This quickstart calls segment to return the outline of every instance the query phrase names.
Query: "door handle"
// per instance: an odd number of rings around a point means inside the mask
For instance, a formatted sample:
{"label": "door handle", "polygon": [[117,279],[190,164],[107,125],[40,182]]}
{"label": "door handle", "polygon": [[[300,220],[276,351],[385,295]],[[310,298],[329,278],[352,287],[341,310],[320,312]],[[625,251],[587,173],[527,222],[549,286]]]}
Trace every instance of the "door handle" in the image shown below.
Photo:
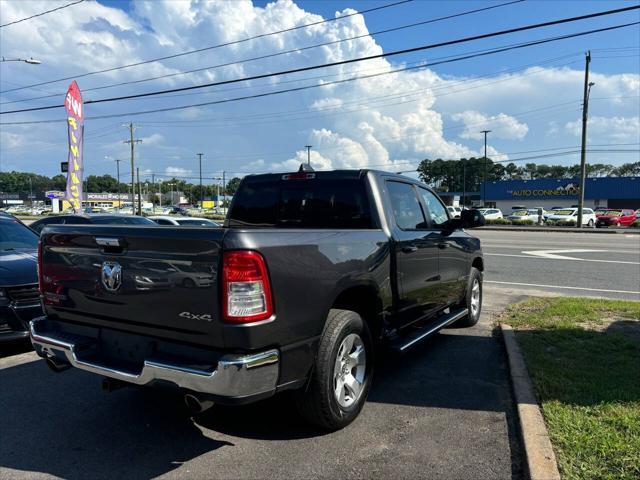
{"label": "door handle", "polygon": [[405,253],[410,253],[415,252],[419,249],[415,246],[411,245],[412,246],[406,246],[402,247],[402,252]]}
{"label": "door handle", "polygon": [[449,244],[445,242],[442,242],[437,244],[439,249],[445,249],[449,247]]}

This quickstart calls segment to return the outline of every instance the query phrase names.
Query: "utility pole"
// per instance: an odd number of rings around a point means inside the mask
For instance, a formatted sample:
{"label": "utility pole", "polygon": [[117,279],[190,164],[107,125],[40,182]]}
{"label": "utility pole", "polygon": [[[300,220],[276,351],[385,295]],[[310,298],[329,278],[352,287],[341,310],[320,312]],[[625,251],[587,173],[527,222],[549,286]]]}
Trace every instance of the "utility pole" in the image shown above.
{"label": "utility pole", "polygon": [[312,147],[312,145],[305,145],[305,147],[307,150],[307,155],[308,159],[307,164],[310,165],[310,150]]}
{"label": "utility pole", "polygon": [[142,215],[141,202],[141,187],[139,175],[139,167],[136,168],[138,193],[137,195],[138,197],[138,215]]}
{"label": "utility pole", "polygon": [[462,187],[463,185],[462,192],[462,207],[464,208],[465,203],[466,191],[466,164],[464,159],[460,161],[462,162],[463,176]]}
{"label": "utility pole", "polygon": [[225,171],[223,171],[222,174],[222,179],[223,185],[222,183],[223,188],[222,192],[223,198],[222,205],[224,209],[225,204],[226,194],[226,182]]}
{"label": "utility pole", "polygon": [[594,83],[589,81],[589,70],[591,59],[590,51],[587,51],[585,59],[585,69],[582,112],[582,128],[581,151],[580,178],[580,189],[578,199],[578,216],[577,227],[582,229],[584,200],[587,173],[586,168],[586,154],[587,132],[588,108],[590,90]]}
{"label": "utility pole", "polygon": [[130,132],[130,140],[124,141],[123,143],[130,143],[131,155],[131,197],[132,211],[135,212],[135,200],[134,202],[135,189],[134,182],[135,184],[134,169],[135,171],[134,162],[134,151],[136,143],[140,143],[143,141],[138,139],[134,139],[134,125],[131,121],[128,125]]}
{"label": "utility pole", "polygon": [[484,134],[484,178],[482,192],[483,202],[483,206],[487,207],[486,206],[486,193],[487,171],[487,134],[492,130],[484,130],[480,132]]}
{"label": "utility pole", "polygon": [[200,198],[200,208],[203,208],[203,196],[202,175],[202,153],[197,153],[197,154],[199,158],[199,178]]}
{"label": "utility pole", "polygon": [[152,184],[151,188],[152,196],[152,212],[155,213],[155,189],[155,174],[152,173]]}

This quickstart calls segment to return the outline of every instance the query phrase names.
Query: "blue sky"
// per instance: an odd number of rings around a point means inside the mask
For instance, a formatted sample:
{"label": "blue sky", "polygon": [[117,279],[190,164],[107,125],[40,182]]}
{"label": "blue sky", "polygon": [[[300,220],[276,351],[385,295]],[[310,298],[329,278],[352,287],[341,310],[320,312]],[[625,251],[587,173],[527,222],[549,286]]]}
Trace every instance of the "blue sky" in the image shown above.
{"label": "blue sky", "polygon": [[[590,143],[638,150],[640,102],[638,26],[425,69],[261,99],[166,113],[87,121],[85,142],[86,174],[113,173],[113,158],[127,158],[124,122],[133,121],[140,125],[135,134],[144,140],[139,149],[138,165],[145,174],[196,176],[196,152],[205,152],[206,176],[218,176],[223,169],[232,175],[293,168],[305,154],[304,144],[314,144],[314,163],[318,168],[369,167],[407,170],[423,158],[455,158],[480,154],[479,130],[487,128],[496,132],[489,141],[491,157],[501,160],[516,159],[528,151],[577,145],[584,51],[593,49],[592,77],[596,83],[592,94]],[[198,2],[139,2],[94,0],[0,30],[0,49],[5,56],[33,56],[42,60],[42,65],[0,64],[0,90],[161,56],[257,34],[328,18],[347,8],[362,10],[389,3],[384,1],[311,0],[294,2],[238,1],[209,4]],[[85,93],[85,99],[150,91],[264,73],[432,43],[634,4],[620,1],[528,1],[451,20],[279,57],[177,77]],[[499,1],[417,1],[361,16],[277,36],[125,70],[78,79],[81,90],[237,60],[343,38],[492,5]],[[547,37],[640,20],[637,11],[398,57],[281,78],[291,87],[345,78],[359,71],[380,72],[405,64]],[[62,123],[0,126],[0,168],[53,174],[66,155],[66,133]],[[270,91],[284,87],[259,81],[189,94],[88,106],[86,115],[104,115],[160,108]],[[49,8],[55,2],[2,0],[0,6],[3,19],[21,18]],[[66,91],[68,81],[2,94],[2,103]],[[62,110],[2,115],[1,122],[56,120],[64,117]],[[639,160],[636,151],[627,153],[593,152],[591,161],[615,163]],[[61,97],[0,105],[0,109],[61,103]],[[578,162],[575,154],[531,161],[566,164]]]}

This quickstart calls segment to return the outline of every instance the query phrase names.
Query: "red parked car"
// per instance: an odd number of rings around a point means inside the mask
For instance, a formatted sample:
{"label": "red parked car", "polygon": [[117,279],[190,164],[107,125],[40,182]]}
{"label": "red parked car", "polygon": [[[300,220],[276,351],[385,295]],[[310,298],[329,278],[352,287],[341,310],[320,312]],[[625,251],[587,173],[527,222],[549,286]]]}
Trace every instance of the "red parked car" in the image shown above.
{"label": "red parked car", "polygon": [[636,215],[634,211],[630,209],[604,209],[596,211],[596,227],[603,227],[607,226],[620,227],[627,227],[633,223],[636,219]]}

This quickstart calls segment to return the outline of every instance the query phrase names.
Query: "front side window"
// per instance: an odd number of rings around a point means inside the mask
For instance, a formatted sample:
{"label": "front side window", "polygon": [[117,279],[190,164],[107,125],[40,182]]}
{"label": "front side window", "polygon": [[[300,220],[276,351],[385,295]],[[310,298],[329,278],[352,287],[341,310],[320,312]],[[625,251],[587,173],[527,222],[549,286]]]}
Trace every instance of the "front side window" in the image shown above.
{"label": "front side window", "polygon": [[398,227],[404,230],[413,230],[426,228],[426,222],[419,202],[412,184],[392,181],[388,181],[387,184],[393,212]]}
{"label": "front side window", "polygon": [[449,219],[447,211],[439,199],[431,192],[420,187],[420,192],[427,206],[432,225],[435,228],[443,228]]}

